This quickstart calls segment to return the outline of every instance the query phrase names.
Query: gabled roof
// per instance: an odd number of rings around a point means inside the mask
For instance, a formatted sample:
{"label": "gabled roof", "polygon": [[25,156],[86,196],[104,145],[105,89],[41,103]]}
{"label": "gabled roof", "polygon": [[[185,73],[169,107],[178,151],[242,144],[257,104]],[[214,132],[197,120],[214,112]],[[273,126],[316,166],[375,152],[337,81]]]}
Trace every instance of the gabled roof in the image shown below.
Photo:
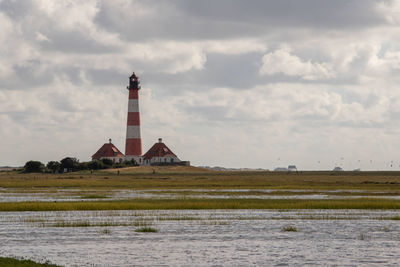
{"label": "gabled roof", "polygon": [[109,143],[105,143],[93,156],[92,154],[92,159],[96,159],[97,160],[104,157],[123,157],[124,155],[123,153],[119,151],[117,147],[112,144],[111,141]]}
{"label": "gabled roof", "polygon": [[177,157],[163,142],[162,143],[160,138],[159,141],[159,142],[154,144],[143,156],[143,158],[144,160],[153,158],[154,157]]}

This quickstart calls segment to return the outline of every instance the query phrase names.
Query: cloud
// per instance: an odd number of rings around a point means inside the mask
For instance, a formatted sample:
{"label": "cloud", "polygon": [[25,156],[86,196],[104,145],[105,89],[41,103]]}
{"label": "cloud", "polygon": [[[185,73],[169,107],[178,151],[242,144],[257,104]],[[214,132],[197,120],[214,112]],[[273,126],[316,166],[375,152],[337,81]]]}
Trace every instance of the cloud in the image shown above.
{"label": "cloud", "polygon": [[160,137],[181,157],[199,165],[216,165],[271,168],[277,165],[295,164],[302,168],[332,168],[338,158],[345,156],[369,161],[371,157],[380,158],[383,162],[366,166],[371,170],[385,166],[383,160],[394,158],[400,148],[395,145],[398,136],[400,52],[397,14],[400,1],[313,0],[251,1],[188,1],[176,0],[56,1],[34,0],[21,1],[3,0],[0,4],[0,118],[0,133],[5,144],[3,148],[11,153],[0,159],[0,165],[18,165],[30,159],[46,161],[74,155],[85,161],[108,137],[123,151],[125,132],[128,76],[133,69],[142,79],[141,103],[144,151]]}
{"label": "cloud", "polygon": [[300,77],[305,80],[311,80],[326,79],[333,78],[335,75],[332,69],[332,67],[325,63],[314,63],[310,61],[303,61],[298,57],[291,54],[290,49],[286,48],[282,48],[272,53],[265,54],[262,59],[263,64],[260,70],[260,74],[265,75],[271,75],[279,73],[282,73],[289,76],[296,76]]}

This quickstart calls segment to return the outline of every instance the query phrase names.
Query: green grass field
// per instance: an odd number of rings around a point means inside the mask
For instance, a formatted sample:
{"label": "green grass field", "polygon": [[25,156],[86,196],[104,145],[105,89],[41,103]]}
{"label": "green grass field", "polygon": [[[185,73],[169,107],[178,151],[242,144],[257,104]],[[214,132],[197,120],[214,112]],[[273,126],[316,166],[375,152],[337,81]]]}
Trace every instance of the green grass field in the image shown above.
{"label": "green grass field", "polygon": [[[194,167],[175,166],[173,167],[136,167],[98,171],[91,173],[87,171],[63,174],[26,174],[15,172],[0,172],[0,187],[5,192],[9,191],[26,193],[41,192],[56,192],[60,189],[74,189],[82,201],[72,202],[16,202],[0,203],[0,211],[38,211],[61,210],[107,210],[180,209],[400,209],[400,200],[383,198],[385,196],[400,196],[400,172],[312,172],[286,173],[261,171],[245,172],[220,172],[207,170]],[[250,193],[236,192],[230,192],[228,198],[218,199],[211,196],[227,193],[219,191],[225,189],[253,189],[250,195],[267,194],[262,192],[257,192],[256,189],[270,189],[282,191],[270,193],[282,196],[296,194],[319,194],[320,190],[334,191],[327,194],[342,196],[342,199],[272,199],[238,198],[238,196]],[[160,190],[156,192],[161,197],[126,199],[128,200],[107,200],[109,191],[115,189],[135,189]],[[192,198],[186,197],[193,193],[192,189],[203,189],[207,198]],[[170,199],[161,198],[162,194],[172,194],[176,194],[178,198]],[[289,190],[308,190],[305,192],[294,192]],[[95,201],[86,201],[93,198]],[[95,198],[103,198],[101,201]]]}
{"label": "green grass field", "polygon": [[261,172],[256,171],[250,172],[223,172],[211,171],[194,167],[175,166],[177,167],[136,167],[120,169],[118,174],[116,169],[97,171],[93,173],[86,171],[63,174],[26,174],[14,172],[0,172],[0,187],[7,188],[19,188],[23,190],[28,190],[38,188],[94,188],[102,190],[125,188],[138,189],[240,189],[296,189],[319,190],[355,190],[382,191],[400,194],[400,172],[303,172],[299,173]]}

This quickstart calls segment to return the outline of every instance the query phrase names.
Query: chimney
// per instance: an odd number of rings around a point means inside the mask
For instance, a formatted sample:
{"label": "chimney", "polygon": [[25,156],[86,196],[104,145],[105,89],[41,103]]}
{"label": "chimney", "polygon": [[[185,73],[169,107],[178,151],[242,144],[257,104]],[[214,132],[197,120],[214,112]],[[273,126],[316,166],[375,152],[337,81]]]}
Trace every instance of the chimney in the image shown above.
{"label": "chimney", "polygon": [[162,143],[162,138],[159,138],[158,141],[160,143]]}
{"label": "chimney", "polygon": [[111,145],[112,140],[113,139],[109,138],[109,142]]}

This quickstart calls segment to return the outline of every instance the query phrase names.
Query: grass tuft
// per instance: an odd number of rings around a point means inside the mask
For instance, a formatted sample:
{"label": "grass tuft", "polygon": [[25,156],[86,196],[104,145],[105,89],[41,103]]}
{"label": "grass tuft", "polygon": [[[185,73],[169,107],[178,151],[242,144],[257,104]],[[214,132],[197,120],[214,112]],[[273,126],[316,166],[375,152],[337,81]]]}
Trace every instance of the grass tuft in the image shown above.
{"label": "grass tuft", "polygon": [[105,234],[109,234],[112,232],[108,229],[104,229],[100,231],[102,232],[100,233]]}
{"label": "grass tuft", "polygon": [[285,232],[298,232],[298,229],[294,226],[286,226],[282,228],[282,231]]}
{"label": "grass tuft", "polygon": [[141,227],[139,228],[138,228],[134,231],[137,232],[158,232],[158,229],[151,227]]}

